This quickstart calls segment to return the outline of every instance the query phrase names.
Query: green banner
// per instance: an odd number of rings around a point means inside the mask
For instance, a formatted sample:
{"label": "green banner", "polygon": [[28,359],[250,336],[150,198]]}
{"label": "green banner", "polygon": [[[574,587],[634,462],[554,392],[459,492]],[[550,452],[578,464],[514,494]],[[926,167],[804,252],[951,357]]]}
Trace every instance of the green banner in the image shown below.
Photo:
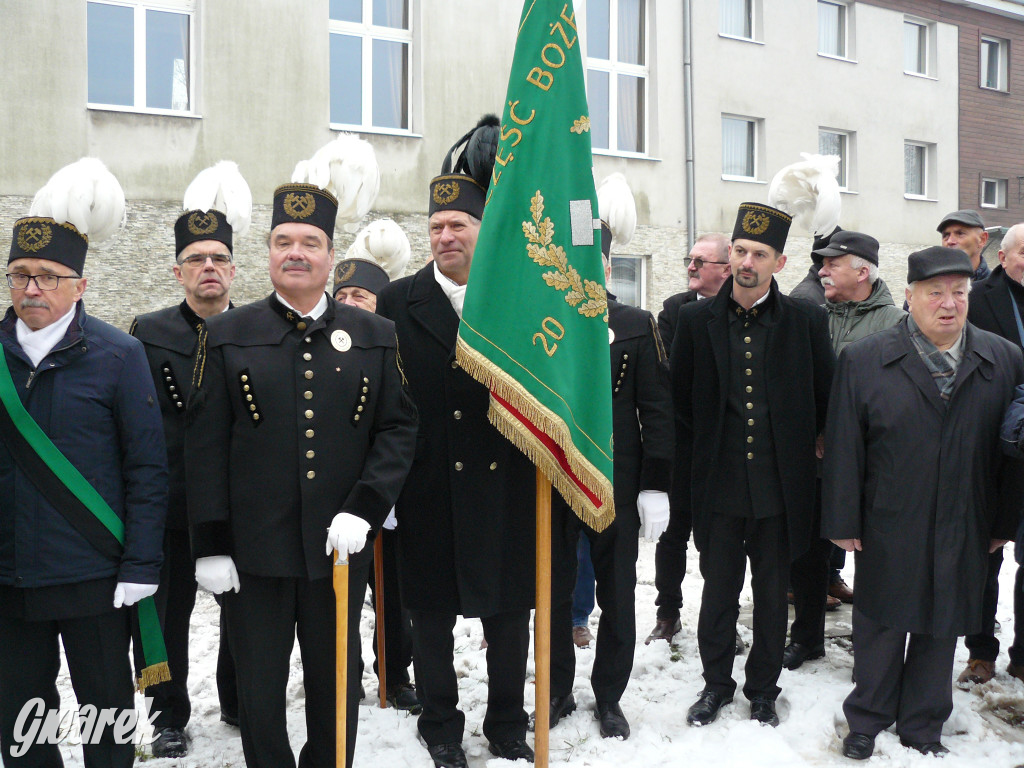
{"label": "green banner", "polygon": [[472,263],[456,351],[461,366],[491,389],[490,420],[537,464],[583,521],[600,531],[615,518],[612,490],[612,425],[608,317],[592,159],[589,118],[579,40],[572,0],[526,0],[519,28],[488,199]]}

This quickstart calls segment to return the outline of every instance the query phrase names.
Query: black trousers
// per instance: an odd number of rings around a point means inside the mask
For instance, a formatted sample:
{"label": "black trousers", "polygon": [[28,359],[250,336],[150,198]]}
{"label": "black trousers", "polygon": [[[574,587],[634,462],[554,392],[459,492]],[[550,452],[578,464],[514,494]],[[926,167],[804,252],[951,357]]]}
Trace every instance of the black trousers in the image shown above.
{"label": "black trousers", "polygon": [[853,639],[855,687],[842,706],[851,731],[874,736],[895,722],[899,736],[904,740],[919,743],[939,741],[943,724],[952,712],[952,690],[951,675],[957,638],[908,633],[887,627],[869,618],[853,607]]}
{"label": "black trousers", "polygon": [[[998,580],[1003,560],[1003,547],[999,547],[996,551],[989,554],[987,571],[983,594],[982,607],[981,628],[979,632],[965,637],[965,643],[971,659],[979,659],[992,662],[996,660],[999,650],[999,642],[995,635],[995,616],[997,608],[999,587]],[[1015,608],[1015,626],[1018,612]]]}
{"label": "black trousers", "polygon": [[698,642],[706,689],[731,696],[737,686],[731,675],[734,661],[738,599],[744,582],[746,559],[750,560],[753,597],[753,641],[745,666],[746,680],[742,691],[747,698],[762,697],[774,700],[781,691],[777,684],[781,673],[788,615],[786,596],[789,568],[786,522],[783,515],[759,519],[712,514],[710,518],[709,543],[700,553],[700,567],[704,585],[698,623]]}
{"label": "black trousers", "polygon": [[[307,739],[299,754],[299,768],[335,768],[335,683],[335,599],[331,578],[312,580],[301,578],[267,578],[239,572],[240,592],[224,592],[223,604],[229,641],[236,666],[240,726],[244,756],[248,768],[283,768],[296,765],[288,737],[286,717],[286,695],[291,651],[297,636],[302,663]],[[351,557],[349,567],[348,626],[347,766],[351,767],[355,748],[359,697],[359,619],[367,584],[367,576],[372,553],[365,549]]]}
{"label": "black trousers", "polygon": [[[378,535],[382,537],[383,561],[383,584],[385,667],[387,688],[410,683],[409,667],[412,662],[412,625],[410,612],[402,607],[398,575],[396,531],[382,529]],[[377,626],[373,634],[374,672],[379,676]],[[369,583],[375,606],[377,588],[374,569],[370,568]]]}
{"label": "black trousers", "polygon": [[668,526],[659,538],[655,552],[655,584],[657,591],[657,619],[673,621],[679,619],[683,600],[681,585],[686,572],[686,563],[687,549],[692,529],[692,515],[687,504],[685,513],[682,504],[672,503]]}
{"label": "black trousers", "polygon": [[[98,615],[71,619],[32,621],[0,616],[0,742],[3,765],[9,768],[58,768],[63,765],[59,744],[33,744],[21,758],[11,754],[20,737],[30,736],[28,723],[23,723],[19,732],[15,727],[24,704],[35,698],[41,699],[47,711],[59,711],[60,699],[56,683],[60,667],[58,636],[63,645],[79,709],[90,704],[99,710],[108,709],[135,711],[134,688],[129,652],[130,623],[128,610],[111,608]],[[100,744],[82,744],[85,768],[127,768],[134,764],[135,750],[133,743],[115,744],[113,726],[102,728]]]}
{"label": "black trousers", "polygon": [[[163,631],[171,680],[147,688],[146,695],[153,698],[151,711],[158,714],[152,719],[156,730],[169,727],[185,729],[190,719],[191,705],[188,690],[189,660],[189,636],[191,617],[195,604],[197,587],[187,530],[166,529],[164,537],[164,560],[160,576],[160,585],[154,598]],[[227,715],[237,717],[237,697],[233,663],[227,644],[221,620],[221,634],[216,676],[222,711]],[[136,669],[141,669],[140,649],[134,649]]]}
{"label": "black trousers", "polygon": [[576,576],[576,542],[581,530],[589,538],[596,583],[596,600],[602,611],[599,622],[595,656],[591,674],[591,683],[597,703],[618,702],[626,688],[633,665],[636,636],[635,602],[636,564],[638,555],[639,517],[635,506],[617,506],[615,521],[599,534],[583,524],[560,498],[553,499],[551,653],[551,696],[564,696],[571,693],[575,674],[575,648],[572,638],[572,597]]}
{"label": "black trousers", "polygon": [[1011,662],[1017,665],[1024,666],[1024,566],[1018,566],[1015,577],[1014,590],[1014,641],[1008,652]]}
{"label": "black trousers", "polygon": [[[459,697],[457,676],[454,667],[454,638],[452,633],[457,619],[456,614],[412,611],[414,650],[414,665],[418,694],[423,706],[418,722],[419,733],[428,746],[462,742],[465,716],[458,708]],[[493,743],[525,738],[528,717],[523,707],[529,639],[530,610],[515,610],[481,619],[488,644],[486,655],[488,683],[488,700],[483,725],[484,736]]]}
{"label": "black trousers", "polygon": [[[830,561],[834,545],[827,539],[814,539],[807,551],[792,561],[790,569],[790,584],[793,590],[795,615],[790,634],[791,642],[814,648],[823,644],[826,601],[829,583]],[[816,482],[815,505],[813,530],[820,530],[821,504],[821,479]]]}

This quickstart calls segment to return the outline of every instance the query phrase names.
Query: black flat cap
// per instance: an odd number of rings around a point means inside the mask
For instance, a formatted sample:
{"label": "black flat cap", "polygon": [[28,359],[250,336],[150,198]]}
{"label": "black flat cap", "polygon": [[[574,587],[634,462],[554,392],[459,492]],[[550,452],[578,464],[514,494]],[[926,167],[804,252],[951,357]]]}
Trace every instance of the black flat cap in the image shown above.
{"label": "black flat cap", "polygon": [[934,246],[910,254],[908,258],[908,268],[907,283],[930,279],[942,275],[950,274],[971,277],[975,271],[967,254],[959,249],[938,246]]}
{"label": "black flat cap", "polygon": [[878,250],[880,245],[875,238],[863,233],[853,231],[841,230],[832,235],[828,245],[812,251],[812,257],[818,264],[826,258],[853,255],[863,258],[877,266],[879,262]]}
{"label": "black flat cap", "polygon": [[950,223],[960,223],[972,227],[984,228],[984,223],[980,215],[977,211],[970,209],[966,209],[952,212],[946,215],[939,224],[936,231],[941,233],[946,226]]}

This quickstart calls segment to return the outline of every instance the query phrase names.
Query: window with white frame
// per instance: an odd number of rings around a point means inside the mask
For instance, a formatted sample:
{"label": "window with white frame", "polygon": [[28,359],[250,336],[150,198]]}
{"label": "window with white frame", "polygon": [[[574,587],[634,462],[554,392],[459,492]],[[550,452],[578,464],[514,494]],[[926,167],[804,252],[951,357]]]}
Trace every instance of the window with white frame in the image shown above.
{"label": "window with white frame", "polygon": [[330,122],[331,126],[411,131],[410,112],[411,94],[412,0],[329,0],[330,72]]}
{"label": "window with white frame", "polygon": [[162,0],[158,2],[90,0],[87,5],[88,102],[90,106],[119,107],[133,110],[178,113],[190,113],[193,109],[193,22],[194,0]]}
{"label": "window with white frame", "polygon": [[850,188],[850,176],[849,169],[851,158],[851,136],[850,132],[819,128],[819,154],[839,156],[839,166],[836,178],[840,188],[846,190]]}
{"label": "window with white frame", "polygon": [[587,4],[587,88],[591,125],[591,139],[593,148],[628,153],[645,154],[647,150],[647,103],[649,71],[647,49],[647,0],[590,0]]}
{"label": "window with white frame", "polygon": [[749,40],[753,40],[755,36],[755,0],[719,0],[720,22],[720,34],[726,36]]}
{"label": "window with white frame", "polygon": [[982,88],[1007,91],[1007,70],[1009,41],[984,35],[981,39],[980,52],[980,85]]}
{"label": "window with white frame", "polygon": [[923,75],[932,75],[934,71],[934,47],[935,27],[934,23],[914,18],[904,17],[904,73]]}
{"label": "window with white frame", "polygon": [[818,14],[818,52],[824,55],[842,58],[848,58],[848,26],[849,8],[845,3],[835,2],[828,0],[818,0],[817,4]]}
{"label": "window with white frame", "polygon": [[722,177],[728,179],[748,180],[757,178],[757,162],[758,120],[744,117],[722,115]]}
{"label": "window with white frame", "polygon": [[934,145],[920,142],[907,141],[904,145],[905,196],[911,198],[928,198],[932,185],[932,169],[934,150]]}
{"label": "window with white frame", "polygon": [[646,302],[646,260],[641,256],[626,256],[612,255],[611,260],[611,276],[607,287],[609,292],[615,295],[618,302],[633,306],[644,307]]}
{"label": "window with white frame", "polygon": [[981,199],[980,203],[982,207],[991,208],[1005,208],[1007,195],[1007,179],[991,178],[982,178],[981,183]]}

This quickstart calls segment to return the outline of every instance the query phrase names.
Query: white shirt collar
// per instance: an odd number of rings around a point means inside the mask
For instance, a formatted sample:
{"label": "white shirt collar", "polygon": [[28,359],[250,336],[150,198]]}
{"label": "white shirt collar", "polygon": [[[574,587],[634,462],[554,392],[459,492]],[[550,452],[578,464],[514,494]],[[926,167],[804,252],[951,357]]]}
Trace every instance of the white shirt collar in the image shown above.
{"label": "white shirt collar", "polygon": [[449,300],[453,309],[461,320],[465,293],[466,285],[459,285],[443,274],[440,270],[436,262],[433,262],[433,270],[435,279],[442,289]]}
{"label": "white shirt collar", "polygon": [[[327,297],[326,293],[322,293],[319,301],[307,315],[316,321],[325,311],[327,306]],[[279,293],[275,292],[275,295],[281,304],[302,316],[305,314],[298,310],[284,299]]]}
{"label": "white shirt collar", "polygon": [[36,331],[31,330],[19,317],[16,323],[16,334],[19,343],[35,368],[49,354],[66,333],[77,309],[77,301],[66,314],[51,324]]}

